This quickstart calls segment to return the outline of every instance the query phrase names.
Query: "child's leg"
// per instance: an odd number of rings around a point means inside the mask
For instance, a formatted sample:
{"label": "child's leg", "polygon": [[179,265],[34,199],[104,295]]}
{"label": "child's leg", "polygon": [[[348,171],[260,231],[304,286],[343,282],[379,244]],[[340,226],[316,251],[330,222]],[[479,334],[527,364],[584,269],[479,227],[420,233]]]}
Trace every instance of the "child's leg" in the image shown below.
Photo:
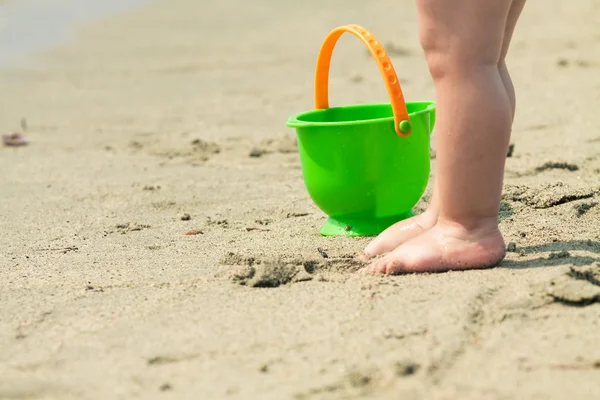
{"label": "child's leg", "polygon": [[514,117],[516,106],[516,99],[515,90],[506,65],[505,59],[507,55],[516,24],[520,16],[526,2],[526,0],[513,0],[508,15],[502,47],[499,65],[500,74],[510,101],[513,119]]}
{"label": "child's leg", "polygon": [[501,261],[505,253],[504,242],[498,228],[497,219],[502,188],[503,172],[512,121],[512,104],[499,68],[503,57],[503,46],[512,0],[483,1],[479,0],[417,0],[421,40],[436,88],[437,98],[437,148],[436,183],[438,191],[439,213],[437,223],[429,230],[405,243],[369,267],[369,271],[391,273],[421,271],[435,271],[490,267]]}
{"label": "child's leg", "polygon": [[[360,258],[365,261],[375,256],[392,251],[401,244],[431,228],[436,224],[439,211],[437,182],[435,184],[430,204],[425,212],[410,219],[398,222],[383,232],[366,247]],[[505,28],[500,59],[498,66],[503,83],[511,105],[511,114],[514,119],[515,112],[515,93],[513,85],[505,63],[505,59],[516,24],[526,0],[513,0],[508,15]]]}

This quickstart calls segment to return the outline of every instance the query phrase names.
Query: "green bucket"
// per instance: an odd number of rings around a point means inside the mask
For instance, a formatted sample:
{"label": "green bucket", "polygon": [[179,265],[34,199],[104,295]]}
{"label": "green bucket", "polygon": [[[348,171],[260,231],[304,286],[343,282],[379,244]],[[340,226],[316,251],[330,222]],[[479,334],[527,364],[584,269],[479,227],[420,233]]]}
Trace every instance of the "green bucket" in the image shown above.
{"label": "green bucket", "polygon": [[[423,195],[428,182],[430,171],[430,135],[435,122],[435,103],[431,101],[425,102],[405,102],[394,70],[388,57],[383,48],[371,33],[356,24],[337,28],[330,33],[324,42],[318,59],[315,81],[315,97],[316,109],[291,116],[285,125],[296,129],[299,152],[305,185],[313,201],[329,218],[321,230],[321,234],[327,236],[368,236],[377,235],[394,223],[413,215],[412,209]],[[336,42],[344,31],[352,33],[365,43],[374,57],[385,80],[391,103],[363,104],[329,108],[328,103],[328,78],[331,55]]]}

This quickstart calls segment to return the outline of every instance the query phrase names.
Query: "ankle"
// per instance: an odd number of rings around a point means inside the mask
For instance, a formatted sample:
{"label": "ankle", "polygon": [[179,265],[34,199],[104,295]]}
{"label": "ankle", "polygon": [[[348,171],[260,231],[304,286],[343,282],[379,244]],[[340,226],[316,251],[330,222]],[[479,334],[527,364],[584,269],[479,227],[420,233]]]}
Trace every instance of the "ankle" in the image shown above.
{"label": "ankle", "polygon": [[469,240],[476,239],[496,238],[501,235],[498,225],[497,218],[492,218],[488,217],[484,218],[471,218],[467,220],[452,219],[445,217],[439,217],[437,221],[438,226],[450,233],[455,237],[459,239]]}
{"label": "ankle", "polygon": [[429,220],[437,221],[439,215],[439,211],[438,207],[433,205],[429,205],[427,209],[422,213],[423,217]]}
{"label": "ankle", "polygon": [[437,209],[430,207],[417,216],[413,221],[423,229],[428,229],[434,226],[437,222],[439,213]]}

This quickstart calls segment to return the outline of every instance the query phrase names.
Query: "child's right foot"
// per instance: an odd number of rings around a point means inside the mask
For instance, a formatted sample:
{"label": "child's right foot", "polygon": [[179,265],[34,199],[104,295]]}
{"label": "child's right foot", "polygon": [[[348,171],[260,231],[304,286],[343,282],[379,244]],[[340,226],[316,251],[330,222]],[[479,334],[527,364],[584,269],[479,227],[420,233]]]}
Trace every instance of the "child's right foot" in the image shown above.
{"label": "child's right foot", "polygon": [[396,223],[388,228],[374,239],[365,249],[359,257],[359,259],[365,262],[376,256],[393,251],[395,249],[403,243],[430,229],[436,224],[438,216],[437,207],[431,205],[425,212],[408,219]]}

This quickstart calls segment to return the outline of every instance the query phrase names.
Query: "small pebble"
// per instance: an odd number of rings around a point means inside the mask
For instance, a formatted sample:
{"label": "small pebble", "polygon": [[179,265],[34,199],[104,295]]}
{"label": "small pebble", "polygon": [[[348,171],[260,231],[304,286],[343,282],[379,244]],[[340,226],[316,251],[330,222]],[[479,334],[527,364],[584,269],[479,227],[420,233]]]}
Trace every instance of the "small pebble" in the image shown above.
{"label": "small pebble", "polygon": [[267,153],[265,150],[261,149],[257,149],[255,148],[254,150],[253,148],[249,154],[249,156],[252,158],[257,158],[261,157]]}
{"label": "small pebble", "polygon": [[513,144],[509,144],[508,150],[507,152],[507,156],[505,156],[509,158],[512,157],[514,150],[515,145]]}
{"label": "small pebble", "polygon": [[181,220],[186,221],[192,220],[191,219],[191,215],[189,213],[185,213],[181,216]]}
{"label": "small pebble", "polygon": [[203,234],[203,231],[201,230],[192,230],[187,232],[183,235],[194,235]]}
{"label": "small pebble", "polygon": [[552,253],[549,255],[549,259],[555,259],[566,258],[570,257],[570,253],[567,251],[564,250],[557,253]]}
{"label": "small pebble", "polygon": [[396,366],[396,372],[397,376],[407,376],[414,375],[420,369],[420,365],[416,363],[412,362],[397,362],[395,368]]}
{"label": "small pebble", "polygon": [[22,133],[14,132],[9,134],[5,135],[2,136],[2,140],[4,145],[8,147],[17,147],[24,146],[28,144],[28,141]]}
{"label": "small pebble", "polygon": [[160,391],[167,391],[172,390],[172,386],[168,383],[163,383],[159,388]]}
{"label": "small pebble", "polygon": [[515,242],[510,242],[507,247],[507,251],[510,252],[516,252],[517,247]]}
{"label": "small pebble", "polygon": [[321,248],[319,248],[321,247],[317,248],[318,252],[320,253],[323,258],[328,258],[328,254]]}
{"label": "small pebble", "polygon": [[258,368],[259,372],[263,373],[267,373],[269,372],[269,368],[268,364],[263,364]]}

